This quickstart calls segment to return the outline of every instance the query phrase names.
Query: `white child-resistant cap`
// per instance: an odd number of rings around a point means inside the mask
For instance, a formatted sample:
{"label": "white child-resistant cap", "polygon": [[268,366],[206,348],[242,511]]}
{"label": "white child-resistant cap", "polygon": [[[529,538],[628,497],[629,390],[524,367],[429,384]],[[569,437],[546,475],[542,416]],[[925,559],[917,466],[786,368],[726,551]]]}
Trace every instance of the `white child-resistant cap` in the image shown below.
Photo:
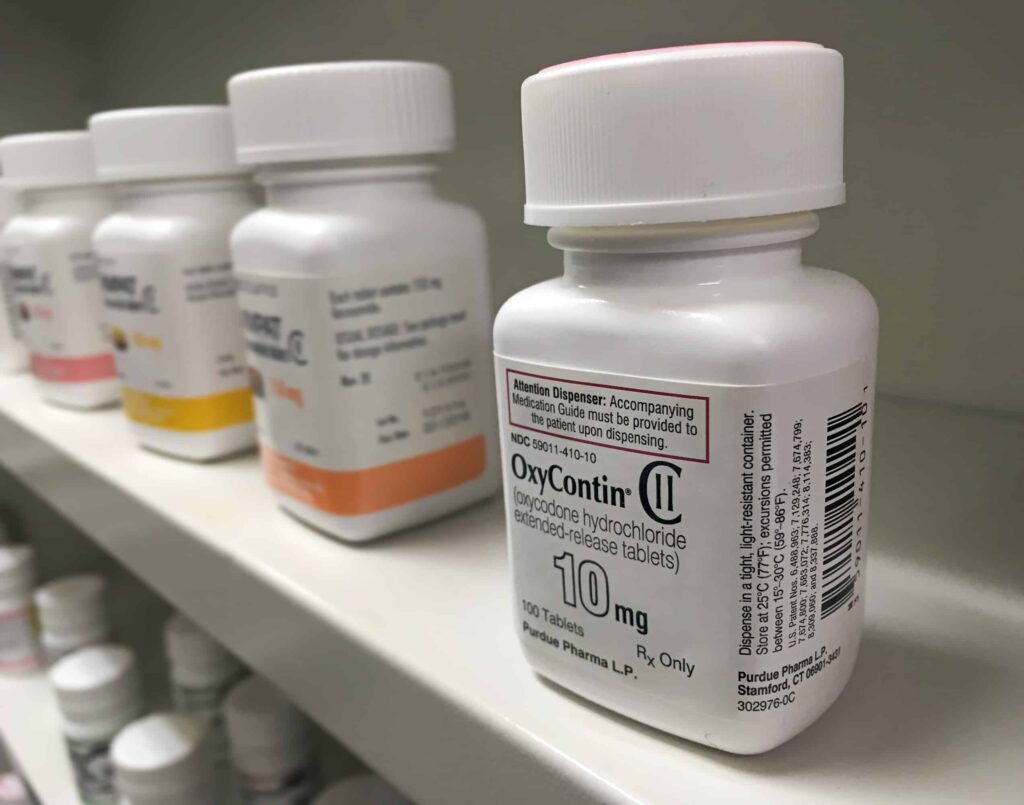
{"label": "white child-resistant cap", "polygon": [[843,60],[839,52],[804,42],[754,42],[688,46],[603,56],[550,67],[527,79],[521,88],[526,188],[525,223],[549,226],[598,226],[692,222],[806,211],[844,203],[843,167]]}
{"label": "white child-resistant cap", "polygon": [[81,574],[62,578],[40,587],[34,596],[43,632],[56,637],[102,637],[109,633],[110,626],[106,611],[105,598],[106,583],[102,576],[95,574]]}
{"label": "white child-resistant cap", "polygon": [[121,181],[225,175],[245,172],[236,160],[230,112],[226,106],[170,106],[119,110],[96,114],[89,118],[98,175],[102,181]]}
{"label": "white child-resistant cap", "polygon": [[246,775],[272,775],[290,772],[302,767],[308,760],[311,750],[310,728],[307,720],[276,687],[260,677],[253,676],[237,684],[225,699],[224,714],[233,766]]}
{"label": "white child-resistant cap", "polygon": [[203,630],[181,614],[175,614],[167,620],[163,632],[165,652],[171,668],[171,677],[181,684],[199,686],[218,684],[242,671],[242,664],[229,652]]}
{"label": "white child-resistant cap", "polygon": [[0,546],[0,599],[26,597],[30,596],[35,580],[34,551],[30,546],[21,545]]}
{"label": "white child-resistant cap", "polygon": [[322,793],[315,801],[314,805],[413,805],[411,801],[378,776],[371,774],[358,774],[341,780]]}
{"label": "white child-resistant cap", "polygon": [[3,172],[2,184],[16,190],[86,185],[98,182],[95,169],[91,139],[88,131],[66,131],[16,135],[0,138],[0,160]]}
{"label": "white child-resistant cap", "polygon": [[109,644],[84,648],[62,658],[51,668],[49,676],[61,711],[66,719],[77,722],[104,721],[141,708],[140,683],[134,653],[126,647]]}
{"label": "white child-resistant cap", "polygon": [[234,124],[239,162],[246,164],[259,164],[438,153],[454,148],[454,117],[451,80],[447,69],[432,63],[392,61],[353,61],[263,69],[235,75],[228,83],[228,93]]}
{"label": "white child-resistant cap", "polygon": [[111,754],[118,791],[133,805],[163,805],[167,803],[189,803],[193,805],[205,805],[217,802],[216,777],[209,739],[209,720],[196,714],[160,712],[136,720],[122,729],[112,743]]}

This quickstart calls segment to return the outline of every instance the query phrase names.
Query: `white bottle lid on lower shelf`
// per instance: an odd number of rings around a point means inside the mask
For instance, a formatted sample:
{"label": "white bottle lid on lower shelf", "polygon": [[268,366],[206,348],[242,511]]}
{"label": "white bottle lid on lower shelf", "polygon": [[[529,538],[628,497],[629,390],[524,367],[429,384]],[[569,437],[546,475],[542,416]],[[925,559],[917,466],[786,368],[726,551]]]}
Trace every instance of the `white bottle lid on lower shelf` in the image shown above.
{"label": "white bottle lid on lower shelf", "polygon": [[217,784],[209,740],[209,721],[201,715],[171,712],[159,712],[134,721],[119,732],[110,749],[119,792],[134,805],[162,805],[174,802],[189,803],[193,805],[213,805],[217,800]]}

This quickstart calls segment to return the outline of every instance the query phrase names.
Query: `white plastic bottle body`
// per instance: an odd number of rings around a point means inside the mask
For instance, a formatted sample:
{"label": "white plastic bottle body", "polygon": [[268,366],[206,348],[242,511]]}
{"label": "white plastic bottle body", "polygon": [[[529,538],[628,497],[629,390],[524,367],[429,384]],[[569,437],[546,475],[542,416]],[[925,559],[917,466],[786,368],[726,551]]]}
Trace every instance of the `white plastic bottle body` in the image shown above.
{"label": "white plastic bottle body", "polygon": [[0,673],[17,673],[30,672],[39,668],[42,662],[42,650],[38,640],[38,622],[31,594],[35,583],[34,551],[26,545],[0,545]]}
{"label": "white plastic bottle body", "polygon": [[3,249],[18,310],[20,330],[30,355],[32,371],[43,398],[59,405],[88,409],[114,404],[119,398],[114,362],[103,326],[101,291],[90,235],[97,222],[113,210],[109,196],[94,185],[89,187],[44,189],[25,192],[25,211],[9,221],[3,231]]}
{"label": "white plastic bottle body", "polygon": [[34,601],[41,628],[40,641],[47,665],[52,666],[63,657],[83,648],[109,642],[112,628],[106,608],[106,580],[97,574],[77,574],[63,577],[37,588],[34,594]]}
{"label": "white plastic bottle body", "polygon": [[477,215],[469,209],[435,198],[430,180],[430,165],[393,164],[265,174],[270,207],[245,218],[234,230],[232,245],[256,400],[258,432],[266,475],[284,509],[327,533],[352,541],[367,540],[441,516],[493,494],[498,484],[493,397],[490,384],[489,288],[485,231]]}
{"label": "white plastic bottle body", "polygon": [[[14,291],[10,283],[10,272],[5,258],[0,249],[0,372],[5,373],[21,372],[29,366],[29,354],[22,339],[22,328],[18,327],[17,318],[17,305],[14,301]],[[0,188],[0,202],[4,195],[11,192]],[[0,223],[1,228],[7,221],[6,215]]]}
{"label": "white plastic bottle body", "polygon": [[139,182],[119,189],[120,211],[101,221],[92,239],[99,258],[103,294],[127,416],[134,435],[141,445],[162,453],[197,461],[215,460],[255,445],[255,428],[228,241],[233,224],[254,209],[251,185],[245,178]]}
{"label": "white plastic bottle body", "polygon": [[[0,249],[0,373],[15,373],[28,367],[28,355],[23,343],[18,322],[18,315],[10,280],[8,267]],[[15,193],[7,188],[0,187],[0,228],[20,210],[20,203]]]}
{"label": "white plastic bottle body", "polygon": [[[801,265],[799,240],[816,231],[816,215],[797,214],[708,224],[551,230],[550,241],[566,251],[564,276],[527,289],[511,298],[496,316],[495,343],[507,510],[516,605],[515,627],[527,657],[537,672],[594,701],[665,731],[735,753],[757,753],[781,744],[813,722],[841,692],[853,668],[861,635],[877,324],[877,311],[868,291],[850,277]],[[848,487],[832,459],[846,435],[854,440]],[[852,492],[853,509],[841,511],[826,489]],[[831,543],[837,522],[849,527],[848,536]]]}
{"label": "white plastic bottle body", "polygon": [[0,256],[0,373],[16,373],[28,367],[28,354],[23,343],[18,322],[18,311],[11,285],[8,264]]}
{"label": "white plastic bottle body", "polygon": [[168,664],[168,673],[172,703],[177,711],[202,716],[209,724],[210,751],[219,769],[227,767],[228,741],[224,719],[224,705],[227,695],[247,673],[245,667],[232,655],[204,631],[180,614],[175,614],[164,625],[164,646]]}
{"label": "white plastic bottle body", "polygon": [[241,801],[249,805],[301,805],[311,802],[320,789],[320,775],[313,748],[309,721],[276,688],[258,676],[252,676],[236,685],[228,695],[224,708],[233,771]]}
{"label": "white plastic bottle body", "polygon": [[15,674],[28,673],[38,670],[43,663],[42,650],[38,641],[36,621],[31,596],[27,594],[21,595],[11,595],[0,598],[0,674]]}

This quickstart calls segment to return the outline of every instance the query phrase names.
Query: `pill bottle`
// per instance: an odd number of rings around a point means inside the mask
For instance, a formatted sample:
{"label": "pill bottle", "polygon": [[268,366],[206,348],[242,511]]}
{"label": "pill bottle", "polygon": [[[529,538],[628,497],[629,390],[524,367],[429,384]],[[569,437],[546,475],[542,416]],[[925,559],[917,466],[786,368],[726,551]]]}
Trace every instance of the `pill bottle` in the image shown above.
{"label": "pill bottle", "polygon": [[35,613],[32,604],[32,591],[35,580],[34,550],[26,545],[0,545],[0,673],[17,673],[33,671],[41,667],[42,655],[38,640],[38,632]]}
{"label": "pill bottle", "polygon": [[141,716],[143,708],[137,664],[133,652],[124,646],[105,644],[81,649],[60,659],[50,671],[50,678],[62,717],[64,733],[80,797],[85,805],[115,805],[119,800],[110,755],[111,743],[121,729]]}
{"label": "pill bottle", "polygon": [[221,765],[227,764],[227,742],[223,722],[223,703],[228,692],[246,672],[241,662],[205,632],[181,614],[174,614],[166,623],[164,629],[164,644],[168,665],[172,701],[176,710],[202,715],[211,723],[211,749],[214,759]]}
{"label": "pill bottle", "polygon": [[326,789],[315,801],[315,805],[411,805],[411,801],[381,778],[374,774],[364,773],[345,778]]}
{"label": "pill bottle", "polygon": [[229,111],[223,106],[182,106],[132,109],[96,114],[89,121],[99,178],[114,185],[118,211],[101,221],[92,238],[99,261],[104,304],[122,390],[124,409],[137,440],[145,447],[181,458],[204,461],[233,454],[255,445],[255,425],[228,241],[232,225],[256,207],[249,175],[236,164]]}
{"label": "pill bottle", "polygon": [[512,296],[496,317],[495,344],[507,515],[516,604],[515,627],[528,660],[540,674],[601,705],[668,732],[731,752],[756,753],[775,747],[807,727],[834,701],[851,674],[862,630],[870,444],[877,340],[877,312],[870,293],[850,277],[802,264],[800,243],[819,227],[814,210],[844,202],[842,166],[843,66],[841,54],[812,43],[780,42],[696,46],[605,56],[548,68],[522,85],[527,223],[549,227],[548,241],[564,253],[564,274]]}
{"label": "pill bottle", "polygon": [[103,326],[101,290],[90,236],[97,222],[113,210],[109,192],[97,183],[90,138],[86,130],[9,136],[0,140],[0,160],[3,166],[3,185],[20,192],[24,209],[4,226],[2,238],[4,258],[18,311],[19,328],[30,355],[30,366],[44,400],[57,404],[86,409],[112,405],[119,397],[114,360]]}
{"label": "pill bottle", "polygon": [[307,720],[276,687],[260,677],[252,676],[237,684],[228,695],[225,705],[225,716],[230,747],[231,760],[242,802],[262,805],[297,805],[310,802],[319,789],[319,774],[312,747],[310,726]]}
{"label": "pill bottle", "polygon": [[41,643],[48,663],[52,664],[67,654],[87,646],[108,642],[112,631],[106,605],[106,581],[102,576],[95,574],[81,574],[62,578],[49,583],[36,590],[34,599],[41,627]]}
{"label": "pill bottle", "polygon": [[497,489],[497,448],[490,360],[490,302],[485,229],[474,211],[438,198],[433,187],[434,156],[454,148],[454,114],[449,73],[439,65],[407,62],[353,62],[266,69],[234,76],[228,86],[240,162],[258,167],[257,180],[267,191],[267,207],[244,219],[233,232],[232,244],[254,391],[262,459],[266,477],[286,510],[327,533],[352,541],[369,539],[440,516],[485,497]]}
{"label": "pill bottle", "polygon": [[[21,338],[17,308],[10,282],[9,271],[5,260],[0,252],[0,373],[15,373],[28,367],[28,355]],[[15,192],[0,183],[0,230],[12,218],[21,211],[20,200]]]}
{"label": "pill bottle", "polygon": [[121,805],[217,805],[220,801],[209,739],[209,722],[199,715],[174,712],[158,712],[134,721],[119,732],[112,744],[111,755],[117,788],[121,796]]}

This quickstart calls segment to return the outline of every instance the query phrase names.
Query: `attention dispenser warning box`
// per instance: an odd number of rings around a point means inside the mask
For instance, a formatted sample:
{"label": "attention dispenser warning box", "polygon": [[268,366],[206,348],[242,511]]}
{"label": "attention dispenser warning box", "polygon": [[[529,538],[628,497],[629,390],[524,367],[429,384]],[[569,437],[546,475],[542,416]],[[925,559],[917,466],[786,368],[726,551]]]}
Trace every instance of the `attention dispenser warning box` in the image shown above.
{"label": "attention dispenser warning box", "polygon": [[506,386],[509,422],[511,426],[561,439],[635,453],[685,461],[709,463],[709,400],[705,397],[570,380],[506,369]]}

